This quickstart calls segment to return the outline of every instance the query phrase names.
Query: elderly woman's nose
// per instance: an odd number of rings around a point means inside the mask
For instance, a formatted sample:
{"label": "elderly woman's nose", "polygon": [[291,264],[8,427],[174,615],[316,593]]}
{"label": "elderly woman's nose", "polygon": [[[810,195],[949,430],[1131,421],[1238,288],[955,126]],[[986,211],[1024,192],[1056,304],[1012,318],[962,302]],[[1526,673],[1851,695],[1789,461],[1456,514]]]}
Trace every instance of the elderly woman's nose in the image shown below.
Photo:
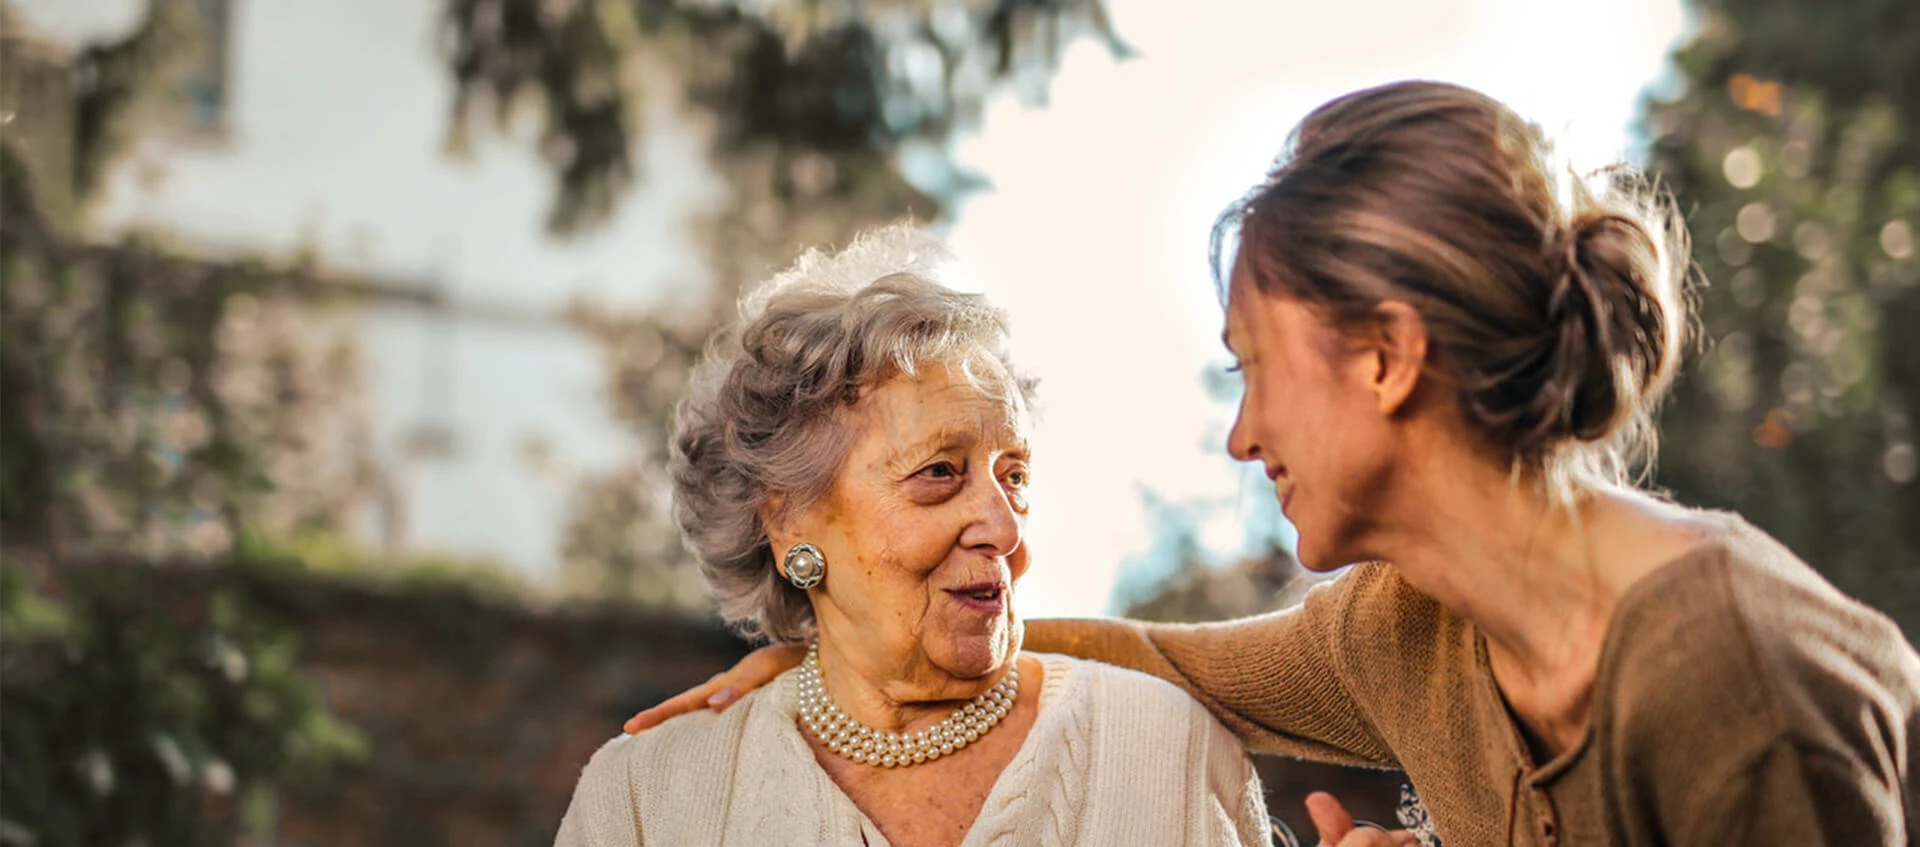
{"label": "elderly woman's nose", "polygon": [[963,546],[994,556],[1010,555],[1021,544],[1024,529],[1013,495],[997,484],[974,485],[969,502],[970,520],[960,539]]}

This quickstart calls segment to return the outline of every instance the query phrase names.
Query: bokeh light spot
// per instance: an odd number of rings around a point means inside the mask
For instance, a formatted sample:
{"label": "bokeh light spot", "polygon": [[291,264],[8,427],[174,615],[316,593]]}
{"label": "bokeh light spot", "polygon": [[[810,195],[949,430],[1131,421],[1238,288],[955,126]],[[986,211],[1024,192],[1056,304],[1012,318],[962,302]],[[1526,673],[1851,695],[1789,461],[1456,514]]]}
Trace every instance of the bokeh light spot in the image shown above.
{"label": "bokeh light spot", "polygon": [[1910,258],[1914,251],[1914,240],[1911,225],[1903,219],[1894,219],[1884,225],[1879,234],[1879,243],[1889,257],[1899,260]]}
{"label": "bokeh light spot", "polygon": [[1750,146],[1741,146],[1729,152],[1724,159],[1722,164],[1724,176],[1734,188],[1746,189],[1754,187],[1761,179],[1763,167],[1759,154]]}

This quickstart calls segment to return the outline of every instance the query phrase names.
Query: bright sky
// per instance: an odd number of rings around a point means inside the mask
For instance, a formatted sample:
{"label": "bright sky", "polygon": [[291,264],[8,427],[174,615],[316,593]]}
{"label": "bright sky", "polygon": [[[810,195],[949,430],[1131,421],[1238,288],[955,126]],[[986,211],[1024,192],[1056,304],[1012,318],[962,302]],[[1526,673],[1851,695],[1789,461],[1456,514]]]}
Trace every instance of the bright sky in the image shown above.
{"label": "bright sky", "polygon": [[1276,531],[1265,477],[1239,469],[1223,452],[1232,408],[1206,395],[1201,374],[1226,362],[1218,337],[1223,322],[1204,257],[1214,216],[1259,179],[1294,123],[1319,103],[1356,88],[1414,76],[1465,83],[1503,99],[1559,136],[1576,163],[1602,164],[1630,151],[1630,129],[1642,91],[1662,75],[1665,55],[1683,29],[1677,0],[1629,0],[1608,4],[1514,0],[1312,3],[1113,0],[1116,25],[1141,55],[1118,64],[1092,43],[1070,53],[1045,110],[1003,101],[991,110],[981,134],[959,146],[961,159],[995,185],[966,203],[949,235],[981,287],[1011,314],[1023,362],[1042,379],[1030,541],[1036,554],[1017,601],[1026,616],[1105,614],[1123,563],[1146,558],[1156,539],[1143,491],[1202,515],[1200,541],[1223,562],[1244,550],[1249,536]]}

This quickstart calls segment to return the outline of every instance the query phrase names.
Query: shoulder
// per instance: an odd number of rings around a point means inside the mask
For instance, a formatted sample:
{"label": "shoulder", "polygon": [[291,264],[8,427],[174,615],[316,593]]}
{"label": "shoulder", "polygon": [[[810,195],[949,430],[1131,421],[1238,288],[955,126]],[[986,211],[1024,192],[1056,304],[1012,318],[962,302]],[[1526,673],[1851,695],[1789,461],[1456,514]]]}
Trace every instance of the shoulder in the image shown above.
{"label": "shoulder", "polygon": [[1690,691],[1696,699],[1732,684],[1773,701],[1753,706],[1792,710],[1795,693],[1867,694],[1893,684],[1912,690],[1916,669],[1914,652],[1891,619],[1840,592],[1784,546],[1736,517],[1729,516],[1723,533],[1645,578],[1622,598],[1609,635],[1614,660],[1613,676],[1633,694],[1633,685]]}
{"label": "shoulder", "polygon": [[[1380,561],[1353,565],[1308,590],[1299,610],[1328,633],[1326,648],[1344,664],[1365,668],[1399,665],[1411,658],[1407,646],[1431,644],[1435,639],[1463,630],[1467,622],[1406,580],[1395,566]],[[1405,679],[1404,674],[1393,674],[1395,679]]]}
{"label": "shoulder", "polygon": [[1169,682],[1138,671],[1061,655],[1035,654],[1047,668],[1050,686],[1057,682],[1062,688],[1042,693],[1044,708],[1064,708],[1085,711],[1087,732],[1102,736],[1104,741],[1132,738],[1191,751],[1223,744],[1235,752],[1242,750],[1238,742],[1212,715],[1206,707]]}
{"label": "shoulder", "polygon": [[645,736],[619,735],[602,744],[584,767],[556,836],[555,847],[639,847],[642,842],[642,815],[636,799],[635,775],[641,771],[636,766],[642,750],[649,745]]}
{"label": "shoulder", "polygon": [[1329,621],[1330,636],[1325,648],[1341,678],[1374,719],[1393,726],[1406,721],[1424,722],[1431,699],[1406,696],[1411,685],[1447,691],[1446,698],[1465,696],[1460,688],[1472,680],[1477,640],[1471,623],[1407,581],[1394,566],[1378,562],[1356,565],[1333,582],[1314,591],[1329,590],[1329,607],[1320,614]]}
{"label": "shoulder", "polygon": [[728,761],[714,756],[731,756],[750,735],[766,732],[778,724],[768,717],[778,712],[790,698],[791,671],[777,677],[766,685],[749,693],[724,712],[702,710],[677,716],[634,737],[638,742],[628,755],[658,764]]}
{"label": "shoulder", "polygon": [[609,740],[597,749],[582,769],[574,794],[568,817],[573,817],[575,811],[603,812],[625,807],[624,798],[628,796],[630,789],[631,762],[641,743],[638,736],[619,735]]}
{"label": "shoulder", "polygon": [[[1019,819],[1020,843],[1265,843],[1228,835],[1265,826],[1258,780],[1240,744],[1197,703],[1172,684],[1132,670],[1060,655],[1029,653],[1045,669],[1046,681],[1040,695],[1040,714],[1022,752],[997,782],[994,794],[1014,800],[1004,808]],[[975,828],[990,824],[1009,820],[988,810]]]}
{"label": "shoulder", "polygon": [[1891,620],[1838,591],[1781,544],[1736,517],[1726,515],[1724,530],[1715,538],[1648,576],[1628,591],[1614,617],[1596,691],[1595,716],[1618,727],[1623,743],[1639,748],[1685,749],[1696,745],[1716,753],[1696,763],[1760,756],[1782,743],[1847,757],[1904,735],[1920,703],[1920,660]]}
{"label": "shoulder", "polygon": [[1344,584],[1344,590],[1331,597],[1347,626],[1347,634],[1385,638],[1397,644],[1430,640],[1445,629],[1465,622],[1440,603],[1405,580],[1396,568],[1386,563],[1372,562],[1353,566],[1328,588],[1338,588]]}
{"label": "shoulder", "polygon": [[704,797],[726,789],[733,778],[742,748],[750,745],[763,750],[778,746],[756,736],[767,733],[768,713],[779,693],[773,689],[782,681],[777,679],[720,714],[705,710],[678,716],[640,734],[618,736],[605,743],[585,766],[577,793],[616,793],[630,800],[633,813],[644,819],[657,810],[672,808],[679,798]]}
{"label": "shoulder", "polygon": [[1163,723],[1188,721],[1191,710],[1196,708],[1204,717],[1205,709],[1175,685],[1157,677],[1126,668],[1059,654],[1032,654],[1046,669],[1048,690],[1042,693],[1046,703],[1081,702],[1097,706],[1103,720],[1124,720]]}
{"label": "shoulder", "polygon": [[750,711],[750,700],[743,699],[738,705],[721,714],[704,711],[675,717],[652,729],[633,735],[622,734],[607,741],[599,747],[582,770],[579,791],[613,790],[625,793],[641,774],[648,772],[647,763],[670,766],[675,762],[698,762],[703,750],[718,745],[729,745],[745,733]]}
{"label": "shoulder", "polygon": [[1192,784],[1209,786],[1216,795],[1233,796],[1256,777],[1241,743],[1201,704],[1172,683],[1133,670],[1065,656],[1036,654],[1046,667],[1051,681],[1064,675],[1060,688],[1042,693],[1043,708],[1072,710],[1085,713],[1085,733],[1097,737],[1103,764],[1119,773],[1164,771],[1180,762]]}

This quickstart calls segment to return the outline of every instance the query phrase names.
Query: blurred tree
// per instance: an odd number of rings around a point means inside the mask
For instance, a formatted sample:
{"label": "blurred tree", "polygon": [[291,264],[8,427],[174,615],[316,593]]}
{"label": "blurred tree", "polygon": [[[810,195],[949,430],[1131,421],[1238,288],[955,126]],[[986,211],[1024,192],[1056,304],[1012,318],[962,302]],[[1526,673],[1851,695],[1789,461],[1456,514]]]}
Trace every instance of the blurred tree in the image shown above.
{"label": "blurred tree", "polygon": [[1311,586],[1321,581],[1308,576],[1288,550],[1276,547],[1223,566],[1209,566],[1196,557],[1183,555],[1177,568],[1153,592],[1126,605],[1121,616],[1138,620],[1176,622],[1208,621],[1253,616],[1297,605]]}
{"label": "blurred tree", "polygon": [[1677,96],[1649,103],[1645,117],[1653,142],[1653,166],[1680,199],[1696,243],[1695,256],[1710,285],[1700,295],[1706,354],[1681,380],[1661,422],[1666,441],[1658,480],[1686,501],[1737,510],[1820,568],[1841,588],[1894,615],[1912,639],[1920,630],[1920,435],[1913,419],[1920,403],[1920,256],[1916,256],[1916,226],[1920,226],[1920,6],[1904,0],[1872,0],[1838,5],[1798,0],[1693,0],[1699,33],[1673,56],[1682,83]]}
{"label": "blurred tree", "polygon": [[928,221],[970,184],[945,153],[952,136],[976,123],[986,98],[1005,86],[1038,100],[1068,43],[1084,34],[1099,37],[1116,55],[1126,52],[1107,21],[1103,0],[790,0],[768,3],[632,0],[446,0],[445,52],[456,84],[451,141],[460,150],[478,127],[507,128],[528,113],[538,115],[540,153],[553,169],[558,190],[548,226],[562,237],[605,221],[638,177],[633,155],[644,98],[661,98],[709,133],[709,161],[730,194],[720,210],[696,223],[710,271],[706,298],[688,298],[680,312],[625,316],[583,303],[570,316],[601,347],[617,417],[635,434],[635,454],[618,472],[581,482],[565,546],[566,581],[573,590],[653,601],[698,596],[667,511],[664,465],[668,414],[708,333],[727,317],[739,294],[806,245],[841,243],[861,227],[913,215]]}
{"label": "blurred tree", "polygon": [[103,844],[234,845],[237,834],[272,834],[273,790],[286,779],[321,779],[331,762],[365,752],[360,736],[326,716],[317,694],[295,669],[295,644],[290,632],[235,591],[222,589],[205,596],[201,615],[185,618],[143,596],[137,570],[113,567],[67,572],[67,598],[51,603],[30,591],[25,574],[10,564],[0,567],[0,635],[7,647],[0,659],[0,745],[6,752],[0,778],[7,806],[0,824],[0,844],[89,845]]}

